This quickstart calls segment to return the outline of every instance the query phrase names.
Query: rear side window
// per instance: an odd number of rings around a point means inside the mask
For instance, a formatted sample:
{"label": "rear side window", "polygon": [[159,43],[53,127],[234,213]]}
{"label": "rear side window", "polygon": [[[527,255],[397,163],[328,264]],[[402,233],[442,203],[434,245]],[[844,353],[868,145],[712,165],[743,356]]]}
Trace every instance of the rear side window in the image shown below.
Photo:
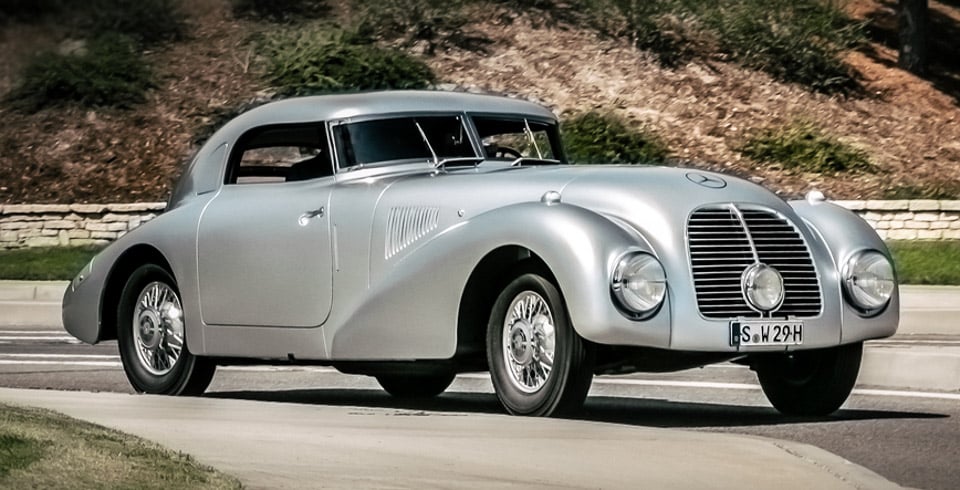
{"label": "rear side window", "polygon": [[307,125],[289,125],[271,126],[253,129],[240,138],[232,153],[226,180],[226,184],[243,184],[276,183],[308,180],[332,175],[333,171],[325,129],[321,123]]}

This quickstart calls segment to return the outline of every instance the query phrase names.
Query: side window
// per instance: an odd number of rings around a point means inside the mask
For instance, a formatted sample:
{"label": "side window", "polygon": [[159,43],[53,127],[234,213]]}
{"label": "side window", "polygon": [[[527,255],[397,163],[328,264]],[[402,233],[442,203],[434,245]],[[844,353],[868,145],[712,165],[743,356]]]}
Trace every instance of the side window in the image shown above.
{"label": "side window", "polygon": [[253,129],[239,138],[232,154],[226,184],[248,184],[302,181],[332,175],[333,171],[326,135],[323,124],[311,124],[307,125],[288,125],[270,126]]}

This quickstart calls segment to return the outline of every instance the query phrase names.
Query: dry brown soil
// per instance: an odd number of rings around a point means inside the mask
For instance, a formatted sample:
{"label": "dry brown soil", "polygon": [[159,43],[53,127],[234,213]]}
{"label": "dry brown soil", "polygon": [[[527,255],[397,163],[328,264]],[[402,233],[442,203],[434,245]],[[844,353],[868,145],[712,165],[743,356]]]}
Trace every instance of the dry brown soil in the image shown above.
{"label": "dry brown soil", "polygon": [[[424,58],[444,82],[467,88],[511,94],[540,101],[563,115],[591,109],[610,110],[661,135],[669,145],[676,164],[727,171],[746,176],[788,197],[816,188],[836,199],[881,198],[900,185],[960,191],[960,93],[950,84],[960,68],[949,60],[957,40],[940,42],[948,51],[927,80],[919,78],[895,67],[896,52],[889,44],[890,1],[857,0],[849,6],[854,17],[876,19],[871,45],[847,55],[847,61],[863,75],[868,96],[847,98],[819,95],[728,63],[696,61],[674,69],[662,68],[649,55],[621,42],[565,26],[547,26],[523,16],[499,14],[483,16],[468,28],[494,40],[487,53],[446,50]],[[258,75],[250,35],[269,26],[233,19],[225,0],[187,2],[192,24],[190,39],[146,54],[162,77],[146,103],[133,110],[46,109],[30,116],[0,107],[0,203],[157,201],[166,199],[183,163],[196,148],[195,133],[218,113],[269,93]],[[798,118],[812,120],[842,139],[868,152],[877,172],[825,175],[787,172],[777,166],[753,163],[734,150],[749,133]],[[9,91],[26,56],[38,50],[54,48],[65,41],[54,25],[8,25],[0,28],[0,94]],[[931,1],[940,24],[960,27],[960,7]]]}

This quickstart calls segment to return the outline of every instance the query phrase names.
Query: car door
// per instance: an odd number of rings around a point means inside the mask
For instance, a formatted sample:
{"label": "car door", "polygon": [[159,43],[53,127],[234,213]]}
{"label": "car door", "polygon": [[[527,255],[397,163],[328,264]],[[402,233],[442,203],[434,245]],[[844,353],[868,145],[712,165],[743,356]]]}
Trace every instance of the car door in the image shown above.
{"label": "car door", "polygon": [[292,125],[262,128],[240,138],[231,155],[225,183],[203,212],[198,225],[197,261],[201,315],[207,325],[310,327],[322,325],[329,315],[332,297],[331,236],[328,212],[333,180],[325,131],[321,125]]}

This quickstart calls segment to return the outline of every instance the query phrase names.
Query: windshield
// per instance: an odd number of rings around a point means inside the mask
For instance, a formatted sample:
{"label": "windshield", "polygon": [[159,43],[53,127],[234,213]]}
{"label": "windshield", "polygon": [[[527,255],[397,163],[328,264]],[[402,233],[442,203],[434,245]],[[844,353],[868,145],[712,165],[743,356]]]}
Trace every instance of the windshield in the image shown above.
{"label": "windshield", "polygon": [[341,169],[371,163],[401,160],[420,160],[431,162],[440,159],[477,157],[461,116],[457,115],[447,116],[424,116],[391,118],[343,124],[334,127],[334,135],[337,141]]}
{"label": "windshield", "polygon": [[473,121],[482,140],[484,150],[487,158],[501,160],[515,160],[519,158],[562,161],[562,154],[556,125],[526,118],[503,116],[473,116]]}

